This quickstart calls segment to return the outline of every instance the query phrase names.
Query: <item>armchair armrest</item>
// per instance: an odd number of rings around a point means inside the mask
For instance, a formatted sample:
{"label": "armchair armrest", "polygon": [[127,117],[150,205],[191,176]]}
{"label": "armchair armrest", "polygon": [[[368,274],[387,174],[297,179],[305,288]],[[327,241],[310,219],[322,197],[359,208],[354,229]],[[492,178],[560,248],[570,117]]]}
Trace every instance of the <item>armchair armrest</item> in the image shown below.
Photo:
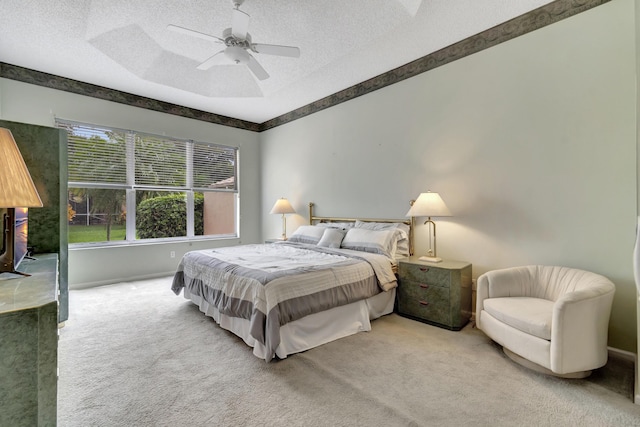
{"label": "armchair armrest", "polygon": [[551,338],[550,360],[551,370],[557,373],[567,373],[593,369],[594,366],[603,366],[607,360],[607,350],[608,328],[612,303],[616,287],[608,280],[600,285],[567,293],[561,296],[555,303],[553,312]]}

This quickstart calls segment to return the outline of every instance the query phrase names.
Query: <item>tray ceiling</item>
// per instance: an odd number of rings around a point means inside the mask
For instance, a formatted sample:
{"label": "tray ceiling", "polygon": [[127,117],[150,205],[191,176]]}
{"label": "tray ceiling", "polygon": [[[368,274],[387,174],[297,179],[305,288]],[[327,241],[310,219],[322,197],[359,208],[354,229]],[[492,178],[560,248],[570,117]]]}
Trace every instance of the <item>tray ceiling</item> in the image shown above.
{"label": "tray ceiling", "polygon": [[267,122],[428,55],[552,2],[545,0],[395,0],[319,0],[306,2],[246,0],[240,8],[250,15],[249,29],[253,42],[297,46],[301,51],[300,59],[253,54],[271,76],[265,80],[257,80],[245,65],[217,65],[203,72],[196,66],[222,48],[220,44],[167,30],[167,25],[172,24],[220,37],[224,29],[231,26],[233,3],[229,0],[196,0],[185,2],[174,0],[135,1],[125,0],[58,1],[40,0],[3,0],[0,4],[3,24],[0,28],[0,62],[83,82],[204,112],[258,124]]}

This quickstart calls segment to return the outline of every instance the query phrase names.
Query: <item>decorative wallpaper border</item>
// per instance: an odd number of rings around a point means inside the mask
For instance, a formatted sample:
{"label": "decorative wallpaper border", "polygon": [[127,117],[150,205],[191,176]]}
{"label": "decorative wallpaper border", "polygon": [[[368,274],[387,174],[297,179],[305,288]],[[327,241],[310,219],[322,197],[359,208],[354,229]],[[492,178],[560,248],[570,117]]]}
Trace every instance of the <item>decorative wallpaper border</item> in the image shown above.
{"label": "decorative wallpaper border", "polygon": [[71,79],[50,74],[18,66],[0,62],[0,77],[6,78],[36,85],[114,102],[127,105],[212,123],[258,132],[261,130],[259,124],[186,107],[141,96]]}
{"label": "decorative wallpaper border", "polygon": [[119,103],[188,118],[256,132],[268,130],[404,80],[465,57],[570,17],[610,1],[611,0],[557,0],[553,2],[421,58],[321,99],[263,123],[256,123],[202,111],[79,81],[0,62],[0,77]]}
{"label": "decorative wallpaper border", "polygon": [[270,129],[366,94],[436,68],[486,49],[570,17],[610,1],[611,0],[557,0],[544,6],[489,29],[390,71],[348,88],[261,124],[261,132]]}

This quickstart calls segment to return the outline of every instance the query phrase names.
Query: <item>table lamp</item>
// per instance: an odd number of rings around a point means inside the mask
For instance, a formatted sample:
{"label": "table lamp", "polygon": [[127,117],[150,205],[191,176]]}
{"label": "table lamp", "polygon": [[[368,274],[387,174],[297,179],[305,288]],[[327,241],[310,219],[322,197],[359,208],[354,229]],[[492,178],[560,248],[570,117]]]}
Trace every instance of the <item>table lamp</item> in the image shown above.
{"label": "table lamp", "polygon": [[430,217],[452,216],[450,212],[440,195],[436,193],[428,191],[420,194],[418,198],[414,201],[406,215],[408,217],[428,217],[424,224],[428,224],[429,236],[429,248],[426,256],[421,256],[419,260],[430,262],[441,262],[443,258],[437,257],[436,246],[436,224]]}
{"label": "table lamp", "polygon": [[276,201],[270,213],[273,214],[282,214],[282,237],[281,235],[282,240],[287,240],[286,231],[286,214],[295,213],[295,211],[288,200],[285,198],[281,198]]}

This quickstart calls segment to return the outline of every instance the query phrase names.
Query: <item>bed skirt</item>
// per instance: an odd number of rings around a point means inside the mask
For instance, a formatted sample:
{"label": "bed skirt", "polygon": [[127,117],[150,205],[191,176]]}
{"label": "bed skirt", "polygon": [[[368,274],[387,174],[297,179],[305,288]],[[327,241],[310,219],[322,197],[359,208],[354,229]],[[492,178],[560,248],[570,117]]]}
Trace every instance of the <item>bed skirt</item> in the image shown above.
{"label": "bed skirt", "polygon": [[[393,312],[396,288],[389,291],[381,292],[370,298],[309,315],[284,325],[280,327],[281,341],[275,352],[278,358],[283,359],[292,354],[308,350],[318,346],[359,332],[371,330],[371,320]],[[192,301],[206,315],[214,319],[222,328],[230,331],[242,339],[248,345],[253,348],[253,354],[259,358],[266,359],[266,347],[250,335],[250,320],[227,316],[219,313],[218,309],[211,305],[198,295],[190,294],[186,286],[183,291],[184,297]]]}

